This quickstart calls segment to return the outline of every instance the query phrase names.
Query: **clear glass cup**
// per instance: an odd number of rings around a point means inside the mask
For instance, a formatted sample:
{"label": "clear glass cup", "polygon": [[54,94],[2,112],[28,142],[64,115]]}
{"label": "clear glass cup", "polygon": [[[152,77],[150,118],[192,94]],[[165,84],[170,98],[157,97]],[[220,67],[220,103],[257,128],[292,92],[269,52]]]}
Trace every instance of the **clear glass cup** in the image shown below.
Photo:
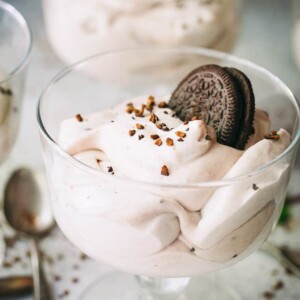
{"label": "clear glass cup", "polygon": [[[4,162],[8,156],[15,142],[17,136],[19,125],[27,68],[32,46],[32,39],[31,32],[27,23],[19,11],[9,4],[0,0],[0,165]],[[0,223],[0,264],[5,256],[5,247],[4,236]]]}
{"label": "clear glass cup", "polygon": [[32,39],[30,30],[28,25],[23,17],[14,7],[7,3],[0,0],[0,138],[0,164],[5,160],[15,142],[18,130],[23,96],[28,63],[32,45]]}
{"label": "clear glass cup", "polygon": [[[82,295],[82,299],[97,299],[97,295],[107,299],[167,299],[177,293],[178,299],[232,299],[234,294],[219,287],[209,285],[205,280],[189,280],[190,276],[205,274],[237,263],[259,248],[268,237],[279,218],[284,201],[291,171],[299,142],[299,107],[292,93],[282,81],[266,70],[252,63],[221,52],[197,48],[158,48],[154,47],[116,51],[91,57],[61,71],[49,84],[40,97],[37,114],[45,164],[49,180],[55,219],[65,235],[80,249],[94,260],[107,263],[127,273],[116,272],[102,277]],[[258,165],[254,162],[251,170],[232,178],[184,185],[168,184],[153,184],[112,175],[95,169],[82,163],[62,150],[58,143],[60,123],[64,120],[73,117],[79,113],[83,115],[103,110],[139,95],[154,95],[159,98],[170,94],[185,75],[192,69],[204,63],[215,63],[240,69],[248,75],[253,85],[256,97],[256,106],[268,112],[272,121],[272,129],[285,128],[292,134],[292,142],[283,153],[265,165]],[[202,210],[203,200],[208,198],[208,204],[218,200],[220,207],[219,211]],[[281,112],[271,105],[277,100],[284,104],[288,118],[282,118]],[[197,246],[189,243],[191,231],[200,234]],[[221,223],[202,222],[211,216]],[[139,275],[137,280],[125,273]],[[231,198],[235,199],[234,205],[229,204]]]}
{"label": "clear glass cup", "polygon": [[51,46],[55,52],[65,63],[69,64],[97,53],[139,46],[186,46],[203,47],[225,51],[231,51],[236,41],[239,31],[240,8],[241,0],[161,0],[146,0],[142,1],[136,0],[92,0],[85,1],[59,0],[43,0],[43,10],[47,35]]}

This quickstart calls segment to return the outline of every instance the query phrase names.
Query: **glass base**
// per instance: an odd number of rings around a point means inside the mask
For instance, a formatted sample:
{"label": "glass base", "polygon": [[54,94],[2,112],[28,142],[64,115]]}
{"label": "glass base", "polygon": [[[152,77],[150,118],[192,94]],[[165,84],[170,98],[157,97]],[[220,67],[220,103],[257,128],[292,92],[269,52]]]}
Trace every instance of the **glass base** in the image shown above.
{"label": "glass base", "polygon": [[125,273],[117,272],[113,272],[102,276],[89,286],[78,299],[81,300],[126,300],[175,300],[202,300],[200,299],[209,300],[239,300],[241,299],[233,289],[218,281],[204,276],[193,277],[182,291],[178,293],[164,294],[150,294],[144,289],[142,287],[136,277]]}

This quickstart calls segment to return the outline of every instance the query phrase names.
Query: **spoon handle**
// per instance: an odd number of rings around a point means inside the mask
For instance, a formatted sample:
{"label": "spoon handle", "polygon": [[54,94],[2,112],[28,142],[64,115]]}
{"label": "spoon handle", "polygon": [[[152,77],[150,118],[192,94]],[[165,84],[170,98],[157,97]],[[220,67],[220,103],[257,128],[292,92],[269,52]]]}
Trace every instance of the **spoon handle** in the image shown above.
{"label": "spoon handle", "polygon": [[31,238],[30,241],[31,259],[33,276],[34,288],[34,300],[52,300],[53,298],[44,273],[41,255],[38,244],[37,240],[35,238]]}

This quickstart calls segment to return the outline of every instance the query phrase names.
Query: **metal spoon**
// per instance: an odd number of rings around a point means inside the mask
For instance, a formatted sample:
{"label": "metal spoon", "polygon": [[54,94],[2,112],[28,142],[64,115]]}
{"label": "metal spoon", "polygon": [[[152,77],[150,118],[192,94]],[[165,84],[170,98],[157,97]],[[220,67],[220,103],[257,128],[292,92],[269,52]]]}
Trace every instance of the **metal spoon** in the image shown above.
{"label": "metal spoon", "polygon": [[41,254],[38,245],[38,240],[49,232],[53,228],[54,222],[50,206],[45,189],[39,189],[38,178],[35,178],[30,170],[23,168],[15,171],[11,176],[6,185],[4,196],[4,213],[9,224],[17,231],[24,234],[28,237],[30,245],[32,267],[34,286],[34,300],[46,300],[53,299],[45,277],[41,260]]}

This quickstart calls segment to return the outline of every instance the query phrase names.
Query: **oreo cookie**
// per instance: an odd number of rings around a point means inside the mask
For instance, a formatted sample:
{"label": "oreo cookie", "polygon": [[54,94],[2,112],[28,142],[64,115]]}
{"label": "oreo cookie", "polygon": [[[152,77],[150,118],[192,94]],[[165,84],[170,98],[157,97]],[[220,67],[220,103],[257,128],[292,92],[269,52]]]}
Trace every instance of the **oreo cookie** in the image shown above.
{"label": "oreo cookie", "polygon": [[226,68],[216,65],[211,64],[201,66],[191,72],[180,82],[178,86],[172,94],[169,102],[169,106],[182,121],[189,121],[195,117],[205,121],[210,126],[215,128],[217,139],[219,143],[239,149],[243,149],[249,137],[253,130],[253,125],[255,105],[253,90],[250,81],[245,74],[238,70],[231,68]]}

